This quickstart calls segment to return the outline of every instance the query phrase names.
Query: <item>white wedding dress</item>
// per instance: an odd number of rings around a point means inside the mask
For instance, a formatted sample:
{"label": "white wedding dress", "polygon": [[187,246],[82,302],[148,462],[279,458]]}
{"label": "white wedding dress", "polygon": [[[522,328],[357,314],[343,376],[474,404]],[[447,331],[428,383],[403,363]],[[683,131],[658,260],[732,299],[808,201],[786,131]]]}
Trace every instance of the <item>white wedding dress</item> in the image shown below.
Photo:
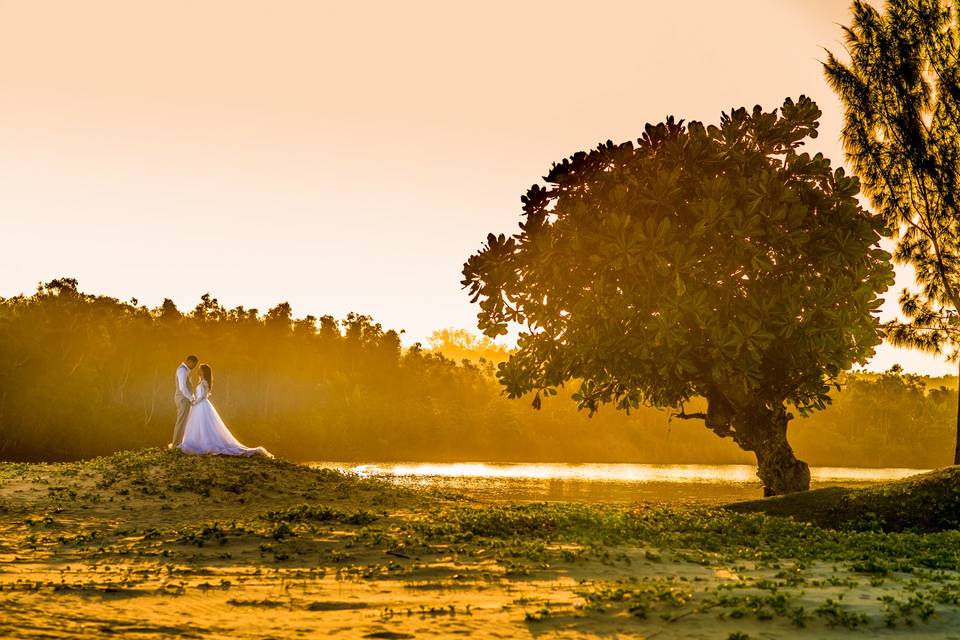
{"label": "white wedding dress", "polygon": [[203,379],[196,389],[194,403],[188,416],[184,431],[183,441],[179,446],[180,451],[190,454],[212,454],[240,456],[264,455],[262,456],[273,457],[264,447],[247,447],[241,444],[228,429],[211,402],[209,386]]}

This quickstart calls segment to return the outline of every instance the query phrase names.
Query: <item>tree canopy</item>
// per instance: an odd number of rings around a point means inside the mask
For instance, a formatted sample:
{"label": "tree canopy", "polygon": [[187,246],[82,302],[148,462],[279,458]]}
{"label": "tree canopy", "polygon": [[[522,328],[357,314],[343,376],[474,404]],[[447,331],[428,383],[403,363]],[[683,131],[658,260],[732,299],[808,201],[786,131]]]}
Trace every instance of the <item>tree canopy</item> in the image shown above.
{"label": "tree canopy", "polygon": [[[796,460],[786,441],[787,402],[805,412],[825,407],[830,386],[850,366],[867,361],[883,338],[876,314],[882,302],[877,296],[894,281],[888,253],[878,247],[884,222],[858,205],[859,182],[821,156],[796,151],[806,139],[815,137],[821,111],[813,101],[803,96],[774,111],[736,109],[722,116],[719,126],[673,120],[647,126],[637,143],[606,143],[589,152],[579,152],[552,167],[543,185],[534,184],[522,199],[524,220],[515,236],[489,234],[486,244],[464,264],[464,285],[479,304],[478,325],[487,336],[503,335],[511,323],[523,326],[515,351],[496,373],[510,398],[533,392],[535,406],[570,380],[580,381],[574,397],[580,407],[593,411],[607,402],[627,411],[643,404],[679,408],[678,417],[703,419],[709,428],[757,455],[760,475],[769,494],[805,489],[810,478],[805,464]],[[707,399],[706,413],[689,414],[682,407],[696,396]]]}
{"label": "tree canopy", "polygon": [[[888,0],[884,14],[860,0],[853,3],[853,21],[845,31],[845,44],[851,60],[846,65],[830,52],[824,67],[826,77],[843,101],[845,114],[843,136],[846,152],[856,172],[861,176],[872,205],[898,235],[895,260],[913,267],[919,290],[903,289],[899,301],[906,323],[896,319],[886,326],[892,343],[944,355],[951,361],[960,361],[960,137],[960,23],[952,4],[937,0]],[[960,418],[958,414],[954,462],[960,465]]]}

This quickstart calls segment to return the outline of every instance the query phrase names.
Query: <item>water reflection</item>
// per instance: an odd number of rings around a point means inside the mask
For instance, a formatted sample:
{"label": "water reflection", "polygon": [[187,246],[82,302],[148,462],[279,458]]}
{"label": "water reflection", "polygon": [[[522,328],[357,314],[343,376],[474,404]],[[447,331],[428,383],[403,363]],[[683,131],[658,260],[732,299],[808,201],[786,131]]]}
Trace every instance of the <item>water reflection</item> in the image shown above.
{"label": "water reflection", "polygon": [[[510,502],[543,501],[631,502],[636,501],[703,502],[715,503],[760,497],[762,493],[753,465],[693,465],[514,463],[343,463],[318,462],[314,466],[351,471],[364,476],[381,478],[404,486],[431,487],[462,493],[484,499]],[[915,469],[889,468],[874,469],[834,467],[815,467],[811,469],[812,488],[827,486],[859,486],[906,477],[924,471]]]}

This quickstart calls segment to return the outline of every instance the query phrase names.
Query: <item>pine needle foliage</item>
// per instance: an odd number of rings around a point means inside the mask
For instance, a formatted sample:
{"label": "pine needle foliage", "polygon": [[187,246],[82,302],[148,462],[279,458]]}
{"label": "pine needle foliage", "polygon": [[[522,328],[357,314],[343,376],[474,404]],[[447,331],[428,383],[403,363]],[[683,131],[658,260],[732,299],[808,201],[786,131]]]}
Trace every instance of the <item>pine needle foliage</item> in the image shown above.
{"label": "pine needle foliage", "polygon": [[[843,144],[849,161],[861,179],[874,209],[882,216],[897,238],[894,260],[913,268],[918,288],[902,290],[899,300],[903,318],[885,324],[890,343],[944,356],[949,362],[960,362],[960,172],[960,25],[955,4],[936,0],[888,0],[883,12],[859,0],[853,2],[851,26],[844,28],[847,63],[829,51],[824,66],[825,76],[844,104]],[[954,460],[960,464],[960,440]]]}

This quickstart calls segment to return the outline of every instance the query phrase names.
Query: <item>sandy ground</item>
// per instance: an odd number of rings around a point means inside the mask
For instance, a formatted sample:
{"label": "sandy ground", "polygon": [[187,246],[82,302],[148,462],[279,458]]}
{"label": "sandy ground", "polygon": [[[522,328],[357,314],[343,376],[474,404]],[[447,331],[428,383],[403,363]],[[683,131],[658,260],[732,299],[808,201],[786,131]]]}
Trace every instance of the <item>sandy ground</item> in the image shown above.
{"label": "sandy ground", "polygon": [[549,637],[701,638],[706,639],[898,637],[960,639],[960,576],[955,569],[904,565],[880,572],[833,559],[750,558],[749,548],[728,552],[666,544],[582,542],[537,534],[525,537],[454,526],[448,534],[442,508],[493,509],[497,507],[448,495],[397,490],[381,483],[249,461],[213,461],[176,479],[193,462],[176,455],[178,468],[162,469],[168,454],[154,453],[119,464],[1,465],[0,479],[0,636],[26,638],[109,637],[283,638]]}

